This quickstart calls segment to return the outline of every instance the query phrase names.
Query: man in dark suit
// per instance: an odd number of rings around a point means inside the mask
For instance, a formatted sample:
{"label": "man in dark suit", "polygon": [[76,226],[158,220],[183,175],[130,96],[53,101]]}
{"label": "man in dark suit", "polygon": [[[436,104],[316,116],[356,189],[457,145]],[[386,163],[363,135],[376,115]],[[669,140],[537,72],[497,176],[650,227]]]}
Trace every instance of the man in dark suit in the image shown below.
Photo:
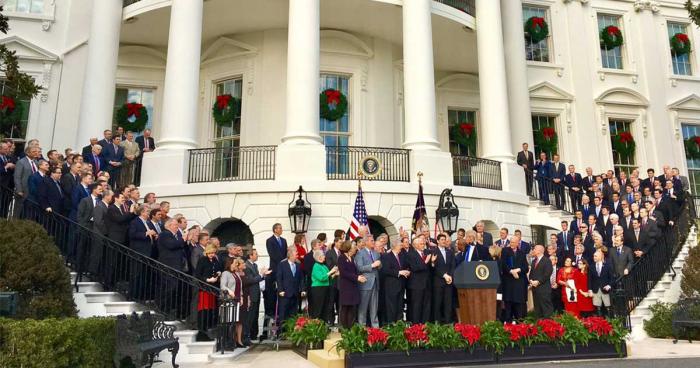
{"label": "man in dark suit", "polygon": [[104,148],[112,142],[112,131],[108,129],[103,131],[103,139],[98,141],[97,143]]}
{"label": "man in dark suit", "polygon": [[648,188],[651,190],[655,189],[654,188],[654,182],[656,179],[655,172],[653,168],[648,168],[647,171],[648,177],[642,180],[641,183],[641,187],[644,188]]}
{"label": "man in dark suit", "polygon": [[11,191],[14,187],[13,182],[13,178],[15,166],[14,159],[10,154],[10,145],[6,142],[0,142],[0,218],[7,218],[8,216],[9,206],[12,200],[12,195]]}
{"label": "man in dark suit", "polygon": [[432,308],[435,322],[446,323],[451,323],[452,319],[452,311],[453,303],[452,299],[454,286],[453,281],[455,266],[455,258],[450,247],[450,241],[445,233],[442,233],[437,236],[438,247],[432,258],[431,266],[433,271],[432,286],[432,297],[433,301]]}
{"label": "man in dark suit", "polygon": [[94,182],[92,174],[88,173],[83,175],[82,174],[79,184],[75,186],[71,195],[71,207],[70,218],[73,220],[77,220],[77,214],[79,205],[83,198],[90,196],[90,191],[89,186]]}
{"label": "man in dark suit", "polygon": [[613,214],[613,213],[618,215],[618,217],[624,216],[623,215],[623,213],[622,204],[620,200],[620,193],[614,191],[611,195],[611,200],[607,205],[610,209],[610,213]]}
{"label": "man in dark suit", "polygon": [[532,195],[533,180],[534,160],[534,156],[532,152],[528,150],[528,143],[523,143],[522,146],[523,150],[517,153],[517,164],[523,168],[525,174],[526,182],[527,194]]}
{"label": "man in dark suit", "polygon": [[[339,312],[340,308],[338,296],[339,298],[337,278],[331,278],[329,281],[329,297],[328,299],[330,304],[329,309],[329,319],[328,324],[335,324],[335,317]],[[341,254],[339,248],[345,239],[340,237],[335,237],[332,245],[325,253],[326,257],[325,264],[328,268],[330,270],[338,265],[338,258]]]}
{"label": "man in dark suit", "polygon": [[265,268],[258,270],[257,262],[258,258],[258,253],[256,249],[251,249],[248,258],[245,262],[246,267],[244,271],[246,277],[244,279],[244,288],[247,289],[250,296],[250,304],[247,313],[247,318],[244,322],[243,331],[244,337],[247,342],[254,339],[258,339],[259,330],[258,323],[260,299],[261,298],[260,283],[264,276],[270,275],[271,271]]}
{"label": "man in dark suit", "polygon": [[579,226],[586,224],[585,223],[583,212],[581,209],[579,209],[575,211],[574,215],[574,219],[571,221],[570,226],[571,231],[572,231],[576,234],[580,234]]}
{"label": "man in dark suit", "polygon": [[145,129],[142,136],[135,137],[135,142],[138,144],[140,153],[137,158],[136,161],[135,175],[134,175],[136,186],[140,181],[142,166],[142,161],[145,153],[153,151],[156,147],[154,140],[151,136],[151,129]]}
{"label": "man in dark suit", "polygon": [[293,246],[287,249],[287,258],[281,261],[276,269],[277,283],[277,291],[279,303],[278,308],[280,324],[297,313],[300,300],[299,296],[304,297],[303,286],[303,273],[300,264],[296,262],[297,258],[297,249]]}
{"label": "man in dark suit", "polygon": [[90,144],[87,145],[82,148],[81,155],[85,158],[90,155],[92,154],[92,146],[98,144],[98,139],[96,138],[90,138]]}
{"label": "man in dark suit", "polygon": [[564,209],[564,183],[566,176],[566,168],[564,164],[558,161],[560,158],[558,154],[553,154],[553,160],[551,164],[551,179],[553,183],[552,190],[554,193],[555,201],[555,205],[557,209]]}
{"label": "man in dark suit", "polygon": [[588,273],[589,279],[589,291],[593,293],[593,304],[596,308],[599,315],[603,314],[602,307],[610,308],[611,304],[609,292],[611,291],[614,278],[612,269],[610,265],[604,261],[604,256],[601,250],[597,250],[594,255],[594,262]]}
{"label": "man in dark suit", "polygon": [[568,256],[573,254],[573,246],[574,232],[569,229],[567,221],[561,221],[561,227],[562,231],[557,234],[557,247],[561,252],[561,254]]}
{"label": "man in dark suit", "polygon": [[493,245],[493,235],[489,232],[485,231],[485,225],[483,221],[478,221],[475,225],[473,230],[477,233],[475,234],[476,238],[475,239],[478,243],[481,238],[481,244],[487,248]]}
{"label": "man in dark suit", "polygon": [[436,255],[429,255],[425,248],[426,241],[421,235],[413,239],[412,246],[407,254],[406,260],[411,273],[407,285],[410,294],[409,303],[409,313],[408,320],[414,323],[424,323],[428,321],[430,317],[431,300],[429,287],[430,275],[429,263],[437,257]]}
{"label": "man in dark suit", "polygon": [[652,245],[650,237],[648,232],[642,229],[640,219],[632,219],[632,228],[627,231],[625,242],[632,249],[634,254],[637,258],[641,257],[647,253],[650,249]]}
{"label": "man in dark suit", "polygon": [[529,279],[529,283],[532,289],[535,316],[541,318],[547,318],[551,316],[553,312],[553,306],[551,298],[551,288],[550,279],[553,271],[552,264],[548,258],[544,256],[544,246],[540,245],[535,245],[534,250],[534,257],[530,270]]}
{"label": "man in dark suit", "polygon": [[590,167],[585,168],[586,174],[582,179],[582,188],[585,193],[590,197],[592,198],[593,196],[592,187],[593,185],[596,181],[597,180],[595,175],[593,175],[592,168]]}
{"label": "man in dark suit", "polygon": [[16,162],[14,170],[13,178],[16,196],[15,195],[15,200],[13,217],[19,218],[24,208],[24,200],[28,198],[29,194],[29,179],[34,173],[38,171],[37,160],[40,155],[40,147],[32,146],[26,148],[25,151],[26,156]]}
{"label": "man in dark suit", "polygon": [[267,253],[270,259],[269,266],[271,273],[269,276],[265,277],[266,283],[265,282],[264,303],[266,319],[271,316],[275,316],[275,308],[277,301],[277,295],[275,282],[277,279],[277,268],[286,257],[287,251],[287,242],[282,236],[283,231],[281,223],[275,223],[272,228],[273,235],[266,240],[266,247]]}
{"label": "man in dark suit", "polygon": [[540,159],[536,161],[534,168],[537,172],[536,177],[538,184],[538,189],[540,198],[546,206],[550,204],[549,199],[549,194],[551,191],[552,166],[550,161],[549,161],[545,152],[540,152]]}
{"label": "man in dark suit", "polygon": [[38,198],[41,208],[47,212],[52,212],[61,215],[65,215],[64,207],[65,203],[65,195],[59,182],[61,175],[61,168],[56,167],[51,170],[50,175],[43,178],[44,180],[38,189]]}
{"label": "man in dark suit", "polygon": [[110,185],[114,188],[120,181],[121,168],[125,158],[124,153],[124,148],[120,146],[121,141],[121,137],[115,136],[110,144],[104,147],[102,154],[107,165],[107,170],[110,174]]}
{"label": "man in dark suit", "polygon": [[396,241],[392,243],[390,251],[381,255],[381,260],[382,266],[379,272],[384,276],[385,300],[385,309],[386,323],[392,323],[403,319],[404,295],[405,291],[406,281],[411,274],[404,255],[401,251],[401,242]]}
{"label": "man in dark suit", "polygon": [[564,179],[564,184],[569,190],[569,194],[571,201],[573,210],[580,208],[581,202],[581,198],[583,194],[582,184],[582,180],[581,175],[575,172],[575,165],[569,165],[568,168],[569,172]]}
{"label": "man in dark suit", "polygon": [[107,169],[107,164],[102,155],[103,149],[101,145],[92,145],[92,151],[89,155],[85,157],[85,162],[89,163],[92,167],[92,173],[96,178],[100,172]]}
{"label": "man in dark suit", "polygon": [[[159,235],[157,240],[158,252],[158,261],[178,271],[184,272],[186,262],[184,252],[184,242],[178,239],[177,235],[178,227],[178,221],[172,217],[165,222],[165,228]],[[177,295],[178,283],[174,278],[165,278],[161,283],[163,291],[163,296],[161,299],[162,310],[169,311],[175,310],[178,316],[183,315],[183,299]]]}
{"label": "man in dark suit", "polygon": [[520,240],[520,235],[514,235],[512,239],[509,247],[504,248],[501,255],[502,283],[502,298],[504,306],[503,315],[499,316],[503,321],[508,322],[525,317],[526,311],[527,291],[528,285],[527,274],[529,270],[529,266],[527,262],[527,253],[523,252],[517,245]]}
{"label": "man in dark suit", "polygon": [[609,258],[615,278],[618,278],[629,274],[632,269],[634,262],[634,256],[632,251],[633,250],[623,244],[623,239],[619,238],[613,240],[614,247],[609,250]]}
{"label": "man in dark suit", "polygon": [[97,184],[91,184],[88,188],[90,195],[83,198],[78,205],[77,214],[77,221],[81,228],[79,228],[76,235],[77,243],[76,255],[77,259],[77,264],[76,271],[79,276],[86,271],[91,255],[91,245],[92,239],[91,232],[94,222],[93,212],[103,192],[103,187]]}
{"label": "man in dark suit", "polygon": [[80,182],[80,171],[82,168],[82,163],[74,163],[70,165],[69,172],[64,172],[60,180],[61,188],[65,196],[65,201],[64,208],[67,213],[71,211],[72,207],[72,198],[73,192],[75,188]]}
{"label": "man in dark suit", "polygon": [[465,244],[463,252],[461,251],[455,255],[455,268],[459,266],[463,262],[487,261],[491,261],[492,259],[489,254],[488,247],[483,245],[479,245],[476,241],[476,232],[471,230],[466,232],[465,238],[463,240]]}
{"label": "man in dark suit", "polygon": [[[155,241],[157,237],[157,233],[148,227],[149,214],[150,208],[141,204],[136,210],[137,217],[132,220],[129,224],[128,231],[128,239],[129,247],[136,252],[149,258],[153,252]],[[143,289],[148,273],[143,263],[134,261],[131,265],[130,294],[137,298],[150,298],[151,294],[147,294]]]}

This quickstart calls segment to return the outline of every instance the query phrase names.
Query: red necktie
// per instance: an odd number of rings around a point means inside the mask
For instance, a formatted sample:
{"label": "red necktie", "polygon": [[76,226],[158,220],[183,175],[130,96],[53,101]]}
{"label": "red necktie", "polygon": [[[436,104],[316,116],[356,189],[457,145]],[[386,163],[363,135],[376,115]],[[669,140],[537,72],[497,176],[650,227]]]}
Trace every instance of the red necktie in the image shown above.
{"label": "red necktie", "polygon": [[38,172],[37,171],[37,169],[36,165],[33,160],[29,159],[31,160],[29,160],[31,165],[32,171],[34,173]]}

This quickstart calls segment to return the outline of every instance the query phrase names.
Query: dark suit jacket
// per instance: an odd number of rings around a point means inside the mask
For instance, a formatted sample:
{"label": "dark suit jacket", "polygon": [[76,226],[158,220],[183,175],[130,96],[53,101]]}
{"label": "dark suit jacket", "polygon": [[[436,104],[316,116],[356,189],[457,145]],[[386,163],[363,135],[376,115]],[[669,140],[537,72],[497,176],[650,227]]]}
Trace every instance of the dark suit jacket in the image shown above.
{"label": "dark suit jacket", "polygon": [[71,196],[71,200],[72,204],[71,207],[70,218],[74,220],[77,219],[77,215],[79,204],[83,198],[90,196],[88,190],[79,183],[74,188]]}
{"label": "dark suit jacket", "polygon": [[533,169],[534,171],[534,156],[532,152],[528,150],[528,157],[526,158],[524,151],[520,151],[517,155],[517,164],[522,167],[522,165],[526,164],[528,169],[532,171]]}
{"label": "dark suit jacket", "polygon": [[[527,262],[527,253],[520,250],[514,252],[511,247],[503,249],[501,258],[502,282],[502,295],[504,301],[512,302],[525,303],[527,299],[527,293],[528,283],[527,274],[529,270],[529,266]],[[515,279],[510,272],[511,270],[521,268],[518,279]]]}
{"label": "dark suit jacket", "polygon": [[564,179],[564,184],[569,188],[581,188],[582,186],[582,179],[580,174],[576,173],[575,173],[573,178],[570,174],[566,174],[565,178]]}
{"label": "dark suit jacket", "polygon": [[103,138],[104,139],[99,140],[98,143],[103,148],[103,152],[104,152],[104,148],[108,145],[111,144],[111,140],[107,141],[107,140]]}
{"label": "dark suit jacket", "polygon": [[[481,246],[477,245],[472,253],[471,259],[468,260],[472,262],[477,261],[491,261],[492,259],[490,255],[486,246]],[[468,244],[464,252],[458,252],[455,256],[455,262],[457,268],[462,262],[466,261],[466,256],[468,258],[469,246]]]}
{"label": "dark suit jacket", "polygon": [[634,263],[634,256],[631,249],[627,246],[623,246],[619,255],[616,248],[610,248],[608,252],[608,257],[612,266],[613,272],[616,277],[621,277],[624,273],[624,269],[631,271]]}
{"label": "dark suit jacket", "polygon": [[93,216],[94,204],[92,196],[87,196],[80,201],[77,212],[77,222],[83,226],[91,229],[93,225],[93,219],[92,221]]}
{"label": "dark suit jacket", "polygon": [[550,278],[553,271],[553,267],[547,256],[543,256],[540,260],[535,266],[535,260],[533,260],[532,266],[530,271],[529,278],[531,281],[535,280],[539,282],[539,285],[533,289],[533,294],[541,296],[551,296],[551,291]]}
{"label": "dark suit jacket", "polygon": [[50,207],[54,213],[64,215],[65,213],[64,207],[65,203],[65,199],[63,191],[59,189],[53,179],[47,176],[43,178],[44,180],[38,189],[38,195],[39,203],[42,209],[46,209]]}
{"label": "dark suit jacket", "polygon": [[64,208],[69,211],[72,207],[73,203],[72,201],[72,197],[75,186],[79,184],[79,181],[69,171],[62,176],[60,181],[62,189],[64,193],[65,201]]}
{"label": "dark suit jacket", "polygon": [[116,162],[120,162],[124,161],[124,148],[119,146],[115,149],[113,144],[109,144],[102,150],[102,155],[106,164],[109,169],[114,169],[118,168],[108,164],[112,161]]}
{"label": "dark suit jacket", "polygon": [[[582,177],[582,188],[589,193],[590,189],[595,182],[595,176],[592,176],[590,179],[587,175],[586,177]],[[592,202],[592,197],[591,200]]]}
{"label": "dark suit jacket", "polygon": [[484,231],[483,236],[483,245],[487,247],[490,247],[492,244],[493,246],[493,237],[491,233]]}
{"label": "dark suit jacket", "polygon": [[[138,145],[141,153],[143,153],[145,146],[144,140],[144,136],[139,136],[135,138],[135,141]],[[153,137],[149,137],[148,140],[151,151],[155,149],[156,148],[155,143]],[[141,159],[143,156],[142,154],[137,158]]]}
{"label": "dark suit jacket", "polygon": [[544,180],[545,179],[547,179],[552,178],[553,172],[552,174],[553,169],[552,166],[551,161],[542,162],[538,161],[535,165],[534,167],[537,171],[536,178]]}
{"label": "dark suit jacket", "polygon": [[296,271],[293,275],[289,263],[286,258],[278,264],[277,273],[277,293],[285,292],[285,297],[290,298],[295,296],[303,290],[303,273],[301,269],[301,265],[297,262],[296,267]]}
{"label": "dark suit jacket", "polygon": [[44,184],[44,179],[48,176],[42,176],[38,171],[29,176],[27,184],[28,188],[28,198],[31,200],[38,201],[40,187]]}
{"label": "dark suit jacket", "polygon": [[[93,175],[97,175],[99,171],[104,171],[106,170],[108,165],[107,164],[102,155],[97,155],[95,160],[95,156],[91,153],[86,156],[85,155],[84,161],[92,165],[92,167]],[[96,162],[99,162],[99,167],[97,167]]]}
{"label": "dark suit jacket", "polygon": [[573,231],[569,230],[568,229],[566,239],[564,239],[564,232],[562,231],[557,234],[557,243],[558,249],[565,250],[563,249],[567,248],[571,251],[573,251],[573,241],[575,234]]}
{"label": "dark suit jacket", "polygon": [[590,290],[594,292],[602,291],[606,293],[610,292],[602,290],[604,286],[613,286],[614,277],[612,268],[607,262],[603,262],[600,275],[598,273],[596,264],[594,263],[590,265],[590,269],[588,273],[589,280],[588,285]]}
{"label": "dark suit jacket", "polygon": [[445,284],[445,281],[443,277],[446,274],[450,276],[454,276],[455,267],[455,258],[454,254],[451,249],[447,248],[445,252],[446,259],[443,258],[442,254],[439,249],[434,252],[437,256],[435,263],[431,265],[433,269],[434,282],[441,284]]}
{"label": "dark suit jacket", "polygon": [[177,239],[177,236],[168,230],[163,230],[159,236],[157,241],[158,249],[158,261],[177,270],[183,271],[184,269],[185,260],[183,246],[183,242]]}
{"label": "dark suit jacket", "polygon": [[384,286],[385,291],[394,294],[402,292],[404,290],[407,278],[399,276],[399,271],[409,269],[403,252],[398,254],[399,259],[398,262],[393,252],[389,251],[381,255],[381,260],[382,266],[380,269],[380,273],[384,278]]}
{"label": "dark suit jacket", "polygon": [[127,243],[127,238],[130,222],[137,216],[130,212],[123,212],[116,204],[112,204],[108,207],[105,219],[105,224],[107,229],[108,237],[113,240],[121,244],[126,245]]}
{"label": "dark suit jacket", "polygon": [[141,218],[137,217],[132,219],[129,225],[128,231],[129,247],[135,251],[143,255],[147,256],[151,256],[153,246],[153,242],[151,238],[146,236],[147,226],[143,222]]}
{"label": "dark suit jacket", "polygon": [[282,243],[282,247],[280,247],[274,235],[266,240],[266,249],[268,254],[270,258],[270,269],[272,272],[269,276],[274,280],[276,280],[277,276],[276,274],[277,268],[282,260],[286,258],[287,247],[287,243],[285,238],[280,238]]}
{"label": "dark suit jacket", "polygon": [[14,183],[13,184],[14,177],[13,179],[14,169],[5,169],[5,164],[10,163],[15,163],[14,158],[10,156],[5,156],[4,162],[1,158],[0,161],[0,186],[7,188],[12,188]]}
{"label": "dark suit jacket", "polygon": [[346,255],[341,253],[338,259],[338,269],[340,274],[338,282],[339,300],[340,305],[358,305],[360,302],[360,294],[357,268],[354,262],[348,259]]}
{"label": "dark suit jacket", "polygon": [[248,290],[252,302],[259,302],[261,293],[259,284],[262,279],[256,264],[252,263],[251,261],[247,260],[245,263],[246,267],[244,271],[246,277],[243,280],[244,288]]}
{"label": "dark suit jacket", "polygon": [[105,221],[106,216],[107,212],[107,205],[101,200],[99,200],[93,211],[94,227],[95,231],[102,235],[108,235],[107,229]]}
{"label": "dark suit jacket", "polygon": [[635,236],[634,229],[631,228],[626,231],[624,244],[628,246],[633,250],[640,250],[645,253],[646,253],[650,250],[652,245],[653,245],[652,240],[649,235],[649,232],[642,229],[639,233],[639,239],[637,240]]}
{"label": "dark suit jacket", "polygon": [[558,165],[552,161],[551,164],[551,178],[554,179],[561,179],[562,186],[566,176],[566,166],[564,163],[560,162],[559,161]]}
{"label": "dark suit jacket", "polygon": [[82,148],[81,156],[82,155],[85,160],[89,154],[90,155],[92,151],[92,147],[91,145],[87,145]]}
{"label": "dark suit jacket", "polygon": [[[429,266],[424,262],[417,250],[411,248],[408,252],[406,259],[409,269],[411,273],[407,283],[407,288],[413,290],[420,290],[428,287],[430,272]],[[426,249],[423,254],[427,254]]]}

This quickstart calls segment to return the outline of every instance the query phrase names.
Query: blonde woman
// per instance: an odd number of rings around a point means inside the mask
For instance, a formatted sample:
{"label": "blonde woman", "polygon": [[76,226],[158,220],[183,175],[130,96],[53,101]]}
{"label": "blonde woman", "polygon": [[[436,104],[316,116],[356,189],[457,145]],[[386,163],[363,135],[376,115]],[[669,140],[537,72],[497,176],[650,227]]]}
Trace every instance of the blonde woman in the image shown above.
{"label": "blonde woman", "polygon": [[226,269],[221,277],[220,288],[227,298],[232,300],[236,303],[239,313],[233,313],[233,320],[228,322],[235,323],[235,331],[234,340],[236,348],[246,347],[242,340],[242,311],[247,307],[241,274],[245,268],[245,262],[240,258],[229,258],[226,263]]}
{"label": "blonde woman", "polygon": [[[212,339],[206,333],[214,324],[216,317],[217,302],[215,294],[207,291],[200,290],[198,296],[198,302],[197,306],[198,316],[198,326],[199,332],[197,337],[198,341],[208,341]],[[197,264],[194,276],[212,286],[217,286],[221,273],[221,266],[216,255],[217,248],[212,246],[206,246],[204,253],[205,256],[201,258]]]}

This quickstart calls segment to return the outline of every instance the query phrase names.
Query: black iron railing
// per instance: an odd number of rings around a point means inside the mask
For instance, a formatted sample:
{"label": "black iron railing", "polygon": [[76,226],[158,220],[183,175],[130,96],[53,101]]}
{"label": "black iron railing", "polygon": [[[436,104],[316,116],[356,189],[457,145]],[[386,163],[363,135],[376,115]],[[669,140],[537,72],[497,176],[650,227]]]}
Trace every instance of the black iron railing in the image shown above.
{"label": "black iron railing", "polygon": [[462,11],[472,16],[475,16],[476,12],[475,0],[435,0],[438,2],[444,4]]}
{"label": "black iron railing", "polygon": [[452,156],[453,164],[453,185],[466,186],[498,190],[502,190],[501,169],[501,163],[497,161],[467,156]]}
{"label": "black iron railing", "polygon": [[696,213],[693,197],[686,195],[678,216],[674,221],[673,226],[664,227],[660,235],[656,238],[646,254],[636,259],[632,269],[627,276],[623,275],[616,280],[612,294],[612,314],[626,322],[626,327],[631,328],[631,313],[636,308],[668,271],[676,278],[676,273],[672,266],[687,238],[695,221]]}
{"label": "black iron railing", "polygon": [[212,148],[196,149],[189,150],[189,160],[188,183],[195,183],[229,181],[260,180],[274,180],[275,172],[276,146],[247,146],[243,147]]}
{"label": "black iron railing", "polygon": [[696,195],[690,198],[693,202],[693,212],[695,216],[693,217],[697,218],[697,215],[700,214],[700,196],[696,196]]}
{"label": "black iron railing", "polygon": [[[196,309],[199,293],[208,293],[217,303],[221,302],[221,289],[204,282],[189,274],[160,262],[151,254],[143,254],[93,230],[93,220],[81,224],[60,213],[47,211],[34,201],[16,196],[10,188],[0,187],[0,214],[5,220],[20,219],[30,220],[41,224],[53,238],[68,266],[77,273],[74,286],[77,292],[82,279],[88,276],[91,281],[100,283],[105,291],[119,292],[129,301],[136,302],[162,315],[168,320],[177,320],[185,322],[189,326],[199,325],[210,331],[212,339],[216,337],[218,321],[214,312],[204,313]],[[149,251],[153,252],[158,248],[155,244]]]}
{"label": "black iron railing", "polygon": [[585,193],[582,189],[576,190],[570,188],[565,185],[563,181],[557,182],[551,178],[538,176],[536,171],[525,171],[526,181],[526,190],[531,198],[537,199],[544,204],[572,215],[581,205],[582,198]]}
{"label": "black iron railing", "polygon": [[354,180],[358,179],[358,171],[362,171],[364,166],[364,173],[370,175],[363,175],[363,180],[389,181],[399,181],[410,182],[409,165],[409,150],[404,149],[348,146],[326,146],[326,166],[327,178],[330,180]]}

